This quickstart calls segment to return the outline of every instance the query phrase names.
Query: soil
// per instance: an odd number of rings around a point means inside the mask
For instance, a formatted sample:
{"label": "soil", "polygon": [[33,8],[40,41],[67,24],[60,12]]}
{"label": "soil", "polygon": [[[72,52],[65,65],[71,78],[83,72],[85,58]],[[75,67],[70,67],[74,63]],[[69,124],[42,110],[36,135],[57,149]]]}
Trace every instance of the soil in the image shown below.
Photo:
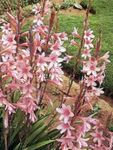
{"label": "soil", "polygon": [[53,3],[58,4],[60,4],[64,1],[62,0],[53,0]]}
{"label": "soil", "polygon": [[86,14],[86,10],[73,9],[71,6],[70,8],[69,8],[65,10],[60,10],[60,13],[66,15],[71,15],[80,16],[84,16],[84,18]]}
{"label": "soil", "polygon": [[[60,14],[69,15],[81,16],[85,16],[86,12],[86,10],[82,9],[84,10],[75,9],[71,7],[65,10],[61,9],[63,10],[60,10]],[[62,4],[63,0],[53,0],[53,3],[59,5],[57,4]],[[81,0],[76,0],[77,2],[81,2]]]}
{"label": "soil", "polygon": [[[64,0],[53,0],[53,3],[61,4]],[[79,3],[83,0],[74,0]]]}

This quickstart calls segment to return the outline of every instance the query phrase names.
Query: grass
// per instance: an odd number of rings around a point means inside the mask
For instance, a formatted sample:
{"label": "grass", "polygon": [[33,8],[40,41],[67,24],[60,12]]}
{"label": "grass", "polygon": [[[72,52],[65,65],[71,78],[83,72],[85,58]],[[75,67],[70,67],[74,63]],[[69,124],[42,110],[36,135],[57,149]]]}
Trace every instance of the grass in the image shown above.
{"label": "grass", "polygon": [[[113,1],[109,1],[109,2],[105,0],[97,1],[99,0],[94,0],[93,5],[93,6],[96,10],[96,15],[91,15],[90,18],[90,28],[94,30],[95,35],[98,35],[100,29],[102,32],[102,45],[101,54],[102,54],[108,51],[110,52],[110,58],[111,62],[107,67],[106,76],[104,84],[104,87],[107,91],[110,90],[112,91],[113,87],[113,80],[112,82],[113,76]],[[67,35],[71,35],[72,29],[73,31],[74,26],[78,28],[80,31],[81,32],[83,21],[84,20],[82,16],[78,16],[70,15],[72,16],[65,15],[61,15],[60,13],[59,17],[60,31],[65,31],[69,34]],[[75,53],[75,49],[70,46],[69,46],[67,50],[68,53],[73,54]],[[71,62],[71,64],[67,65],[73,67],[73,63]]]}

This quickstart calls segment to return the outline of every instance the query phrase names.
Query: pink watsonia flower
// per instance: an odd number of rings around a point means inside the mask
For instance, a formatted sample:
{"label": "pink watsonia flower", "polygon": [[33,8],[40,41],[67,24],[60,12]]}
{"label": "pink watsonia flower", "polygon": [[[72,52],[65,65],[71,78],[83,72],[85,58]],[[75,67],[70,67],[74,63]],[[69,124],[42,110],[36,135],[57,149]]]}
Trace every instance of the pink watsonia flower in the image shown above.
{"label": "pink watsonia flower", "polygon": [[41,42],[41,38],[39,34],[40,33],[36,33],[34,39],[34,45],[35,49],[39,51],[40,53],[42,50],[42,46],[41,48],[42,44]]}
{"label": "pink watsonia flower", "polygon": [[34,4],[33,10],[32,10],[35,14],[36,15],[41,12],[41,6],[38,2],[35,6]]}
{"label": "pink watsonia flower", "polygon": [[86,101],[90,101],[94,96],[98,97],[105,92],[102,90],[104,89],[100,88],[92,87],[92,89],[86,91],[85,96]]}
{"label": "pink watsonia flower", "polygon": [[88,122],[92,125],[97,125],[99,122],[99,120],[95,118],[93,118],[93,115],[89,115],[91,116],[86,117],[87,122]]}
{"label": "pink watsonia flower", "polygon": [[20,90],[20,86],[21,88],[20,84],[19,84],[13,80],[12,82],[7,85],[6,84],[7,90],[12,91]]}
{"label": "pink watsonia flower", "polygon": [[30,52],[29,48],[25,49],[22,49],[21,54],[21,56],[24,58],[22,59],[26,58],[29,58],[30,54]]}
{"label": "pink watsonia flower", "polygon": [[98,81],[100,85],[102,84],[105,77],[105,74],[98,73],[96,77],[96,81]]}
{"label": "pink watsonia flower", "polygon": [[98,63],[97,59],[96,58],[92,56],[92,57],[89,58],[90,63],[97,65]]}
{"label": "pink watsonia flower", "polygon": [[89,102],[92,98],[94,95],[95,94],[91,91],[93,90],[89,90],[87,89],[84,96],[86,101]]}
{"label": "pink watsonia flower", "polygon": [[90,29],[88,29],[88,30],[84,32],[84,37],[85,41],[87,38],[89,40],[94,38],[96,36],[93,35],[93,31]]}
{"label": "pink watsonia flower", "polygon": [[35,102],[35,101],[32,96],[28,95],[30,96],[25,96],[19,101],[15,104],[17,108],[21,109],[24,113],[25,112],[26,115],[29,115],[29,119],[33,122],[37,121],[36,120],[36,115],[34,113],[38,108]]}
{"label": "pink watsonia flower", "polygon": [[[86,133],[86,127],[85,129],[83,122],[82,124],[82,120],[80,124],[77,124],[79,125],[75,128],[77,129],[76,137],[77,139],[83,136],[84,137]],[[78,119],[78,121],[79,121],[79,120]]]}
{"label": "pink watsonia flower", "polygon": [[87,75],[91,75],[91,74],[95,76],[97,76],[97,72],[101,71],[100,70],[99,66],[98,68],[97,65],[95,63],[91,63],[90,61],[88,62],[87,63],[83,65],[83,70],[81,70],[87,74]]}
{"label": "pink watsonia flower", "polygon": [[70,63],[68,62],[74,57],[70,55],[66,55],[64,58],[64,61],[66,61],[66,63]]}
{"label": "pink watsonia flower", "polygon": [[42,82],[46,80],[44,71],[43,70],[39,68],[36,73],[37,77],[37,80],[40,82]]}
{"label": "pink watsonia flower", "polygon": [[84,130],[84,134],[85,133],[91,130],[91,124],[88,122],[87,117],[81,117],[83,125]]}
{"label": "pink watsonia flower", "polygon": [[12,104],[8,102],[8,101],[4,99],[3,101],[3,105],[5,105],[5,110],[7,110],[9,114],[10,116],[10,114],[15,113],[15,111],[16,107]]}
{"label": "pink watsonia flower", "polygon": [[[2,61],[4,62],[0,62],[0,63],[2,66],[5,65],[9,67],[13,64],[14,60],[14,58],[11,52],[10,54],[6,54],[2,56]],[[9,68],[8,69],[9,71]]]}
{"label": "pink watsonia flower", "polygon": [[103,145],[99,146],[97,145],[99,144],[93,144],[95,145],[90,145],[90,148],[93,150],[112,150],[107,147]]}
{"label": "pink watsonia flower", "polygon": [[96,86],[96,82],[97,78],[96,79],[94,75],[89,75],[91,76],[85,76],[84,81],[85,79],[84,83],[85,82],[87,87],[91,87],[89,86],[93,87],[91,86]]}
{"label": "pink watsonia flower", "polygon": [[30,71],[31,71],[31,66],[30,66],[27,64],[23,63],[23,61],[21,62],[22,61],[17,62],[19,63],[17,67],[17,70],[22,74],[22,78],[26,79],[25,80],[29,78],[32,78],[33,76]]}
{"label": "pink watsonia flower", "polygon": [[92,43],[92,39],[85,39],[84,47],[88,49],[93,48],[94,48],[93,44]]}
{"label": "pink watsonia flower", "polygon": [[64,104],[63,103],[61,108],[56,108],[56,110],[59,114],[60,112],[60,118],[59,119],[64,121],[64,123],[68,123],[69,119],[73,117],[74,115],[72,111],[71,112],[71,107],[69,105],[67,106]]}
{"label": "pink watsonia flower", "polygon": [[27,64],[22,60],[19,60],[15,62],[12,66],[12,75],[15,79],[19,80],[23,81],[22,82],[27,80],[28,79],[33,77],[32,73],[30,72],[31,70],[31,66]]}
{"label": "pink watsonia flower", "polygon": [[82,56],[85,60],[87,57],[91,57],[91,53],[89,52],[92,52],[88,49],[84,49],[82,52]]}
{"label": "pink watsonia flower", "polygon": [[104,127],[99,120],[96,120],[96,124],[95,122],[93,129],[98,130],[102,129],[103,131],[104,129]]}
{"label": "pink watsonia flower", "polygon": [[32,94],[34,92],[36,92],[36,89],[31,83],[27,82],[29,83],[25,83],[25,84],[21,86],[22,92],[24,94],[29,94],[27,93]]}
{"label": "pink watsonia flower", "polygon": [[79,137],[84,137],[86,133],[90,131],[93,124],[94,126],[97,122],[96,119],[92,118],[92,116],[84,117],[79,116],[81,117],[79,117],[78,115],[78,121],[80,121],[80,127],[79,124],[77,129],[79,132],[78,131],[79,135],[77,135],[77,139]]}
{"label": "pink watsonia flower", "polygon": [[58,56],[62,54],[61,53],[65,52],[66,50],[62,45],[62,43],[58,41],[56,41],[51,47],[50,49],[55,52],[56,52],[56,53]]}
{"label": "pink watsonia flower", "polygon": [[83,117],[79,116],[81,117],[79,117],[78,115],[78,119],[80,120],[77,120],[81,122],[80,125],[79,124],[77,130],[79,131],[77,137],[77,138],[81,137],[85,137],[86,133],[90,131],[91,131],[93,125],[94,127],[97,123],[98,122],[97,119],[93,118],[91,117],[93,116]]}
{"label": "pink watsonia flower", "polygon": [[99,88],[93,87],[92,92],[93,90],[94,95],[99,96],[102,94],[104,94],[104,92],[102,88]]}
{"label": "pink watsonia flower", "polygon": [[63,59],[59,57],[58,56],[55,52],[51,52],[51,53],[48,58],[49,66],[48,67],[49,69],[55,66],[59,63],[63,62]]}
{"label": "pink watsonia flower", "polygon": [[62,80],[63,81],[62,77],[64,73],[61,68],[60,64],[54,64],[56,65],[49,70],[50,80],[54,81],[55,82],[60,85],[61,85]]}
{"label": "pink watsonia flower", "polygon": [[80,38],[80,36],[78,32],[78,30],[75,26],[74,28],[74,31],[72,33],[73,36],[77,38]]}
{"label": "pink watsonia flower", "polygon": [[[39,26],[35,25],[34,28],[33,32],[34,31],[36,33],[40,34],[40,36],[44,37],[41,41],[45,41],[45,43],[46,45],[46,41],[45,36],[47,39],[48,27],[43,25],[37,25]],[[43,20],[42,21],[43,23]],[[44,43],[44,42],[43,42],[43,43]]]}
{"label": "pink watsonia flower", "polygon": [[6,97],[3,93],[1,89],[0,90],[0,106],[4,107],[5,105],[5,110],[7,110],[9,115],[15,112],[15,106],[9,102],[8,101],[6,98]]}
{"label": "pink watsonia flower", "polygon": [[38,27],[43,25],[43,16],[42,18],[40,14],[39,13],[36,17],[35,15],[35,18],[33,22],[33,23],[37,25]]}
{"label": "pink watsonia flower", "polygon": [[73,40],[72,39],[70,44],[74,46],[79,46],[79,44],[75,41]]}
{"label": "pink watsonia flower", "polygon": [[105,139],[103,135],[103,132],[101,131],[97,131],[93,133],[91,133],[91,135],[93,138],[93,142],[98,144],[99,147],[104,144],[103,143],[103,142]]}
{"label": "pink watsonia flower", "polygon": [[92,111],[94,109],[92,103],[92,101],[95,95],[94,95],[92,91],[89,91],[87,90],[84,96],[84,99],[86,104],[83,105],[87,107],[88,105],[88,109],[89,107]]}
{"label": "pink watsonia flower", "polygon": [[99,67],[101,71],[101,73],[105,74],[106,67],[106,63],[104,61],[103,64],[100,66]]}
{"label": "pink watsonia flower", "polygon": [[88,147],[87,141],[90,139],[86,138],[88,139],[80,137],[78,139],[77,137],[77,142],[79,146],[80,150],[82,148]]}
{"label": "pink watsonia flower", "polygon": [[66,41],[68,40],[67,34],[64,32],[60,33],[59,32],[59,36],[61,40]]}
{"label": "pink watsonia flower", "polygon": [[85,137],[86,133],[90,132],[93,126],[95,126],[98,122],[98,120],[94,118],[91,117],[93,116],[90,116],[86,117],[80,117],[81,123],[83,123],[79,125],[81,126],[78,125],[78,126],[79,135],[77,135],[77,139],[79,137]]}
{"label": "pink watsonia flower", "polygon": [[52,41],[57,41],[61,42],[61,39],[63,41],[67,41],[68,39],[67,34],[64,32],[60,33],[55,33],[50,37],[54,40]]}
{"label": "pink watsonia flower", "polygon": [[75,145],[74,147],[74,145],[75,137],[71,135],[71,132],[67,132],[66,136],[56,140],[59,142],[61,142],[61,150],[74,150]]}
{"label": "pink watsonia flower", "polygon": [[47,58],[45,57],[45,53],[44,52],[40,55],[38,55],[37,61],[37,65],[43,72],[48,65],[47,64]]}
{"label": "pink watsonia flower", "polygon": [[15,33],[14,35],[12,31],[9,32],[6,33],[8,34],[3,34],[2,36],[2,40],[3,46],[8,47],[9,46],[15,48],[16,48]]}
{"label": "pink watsonia flower", "polygon": [[6,34],[10,31],[11,31],[11,27],[9,23],[5,24],[4,23],[2,27],[1,28],[3,33],[7,33]]}
{"label": "pink watsonia flower", "polygon": [[74,128],[69,124],[71,123],[64,123],[63,121],[59,123],[61,124],[57,126],[57,129],[61,131],[60,132],[61,134],[65,132],[70,130],[74,130]]}
{"label": "pink watsonia flower", "polygon": [[105,53],[101,58],[100,56],[99,60],[102,60],[107,63],[110,63],[109,56],[109,52]]}
{"label": "pink watsonia flower", "polygon": [[6,74],[8,69],[8,65],[6,64],[2,64],[0,67],[1,72],[5,74]]}
{"label": "pink watsonia flower", "polygon": [[8,62],[2,62],[0,65],[1,73],[4,75],[6,75],[10,77],[12,76],[12,70],[10,62],[6,61]]}

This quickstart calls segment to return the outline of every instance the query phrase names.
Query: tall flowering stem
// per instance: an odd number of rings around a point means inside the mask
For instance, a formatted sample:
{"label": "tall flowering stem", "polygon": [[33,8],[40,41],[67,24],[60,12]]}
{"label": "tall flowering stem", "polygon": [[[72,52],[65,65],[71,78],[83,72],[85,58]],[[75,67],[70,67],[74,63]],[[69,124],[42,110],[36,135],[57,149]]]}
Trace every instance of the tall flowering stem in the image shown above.
{"label": "tall flowering stem", "polygon": [[[85,112],[84,108],[89,107],[90,110],[94,110],[93,109],[92,101],[95,99],[98,100],[100,95],[104,93],[103,89],[101,87],[102,84],[105,76],[106,65],[110,62],[108,58],[109,58],[109,52],[106,53],[102,56],[100,56],[101,40],[101,33],[96,44],[95,48],[93,42],[95,35],[94,37],[93,31],[89,28],[88,21],[88,17],[89,11],[88,9],[87,13],[82,36],[79,35],[76,28],[74,28],[73,35],[74,38],[78,38],[81,40],[81,45],[80,43],[79,51],[77,56],[78,60],[75,64],[76,68],[80,62],[83,68],[82,71],[81,69],[83,75],[82,79],[79,83],[80,87],[80,92],[75,96],[77,97],[73,97],[69,98],[75,100],[74,106],[71,108],[68,104],[67,106],[63,103],[61,107],[56,109],[56,110],[60,115],[59,120],[59,124],[57,128],[60,132],[61,134],[61,138],[57,139],[58,143],[59,141],[61,146],[60,149],[63,150],[81,150],[85,148],[88,148],[96,150],[100,149],[105,150],[110,150],[113,145],[113,140],[112,142],[113,134],[106,130],[99,120],[94,118],[95,114],[92,113],[89,117]],[[79,45],[74,39],[70,43],[74,46],[78,46]],[[73,81],[73,79],[72,78],[67,94],[68,95],[72,85]],[[104,143],[107,142],[108,144]],[[81,61],[80,59],[81,56]],[[66,103],[66,98],[65,101]]]}
{"label": "tall flowering stem", "polygon": [[17,11],[18,9],[17,14],[17,36],[16,34],[17,42],[17,54],[19,49],[20,33],[20,29],[21,31],[20,26],[20,18],[21,20],[20,16],[21,18],[20,13],[20,0],[18,0],[18,4],[17,7],[18,5]]}
{"label": "tall flowering stem", "polygon": [[88,26],[88,22],[89,14],[91,6],[91,0],[89,0],[89,4],[86,12],[86,16],[84,22],[83,33],[81,38],[81,42],[78,50],[78,54],[76,55],[76,59],[74,65],[73,73],[70,81],[69,87],[67,93],[67,95],[69,95],[72,85],[76,75],[77,71],[78,65],[80,62],[81,52],[84,42],[84,31],[87,30]]}
{"label": "tall flowering stem", "polygon": [[44,11],[46,3],[46,0],[42,0],[42,18],[44,15]]}

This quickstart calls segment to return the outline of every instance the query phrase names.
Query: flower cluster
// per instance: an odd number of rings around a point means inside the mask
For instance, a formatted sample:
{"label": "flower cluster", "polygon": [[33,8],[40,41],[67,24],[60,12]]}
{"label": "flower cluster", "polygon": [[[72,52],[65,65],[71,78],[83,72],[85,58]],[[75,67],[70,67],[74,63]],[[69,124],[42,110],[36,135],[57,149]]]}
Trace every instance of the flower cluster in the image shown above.
{"label": "flower cluster", "polygon": [[[43,7],[38,3],[33,9],[35,16],[32,27],[29,31],[29,33],[22,33],[21,30],[22,20],[18,20],[18,16],[14,17],[14,16],[8,13],[7,14],[8,20],[9,18],[9,23],[5,22],[1,28],[3,33],[1,38],[0,43],[2,50],[0,54],[1,55],[0,62],[0,80],[1,84],[0,89],[0,106],[4,108],[8,113],[9,117],[13,113],[15,113],[19,109],[24,112],[26,117],[32,122],[35,122],[37,118],[36,117],[35,112],[39,107],[38,105],[43,97],[44,93],[43,89],[44,83],[46,87],[47,82],[51,81],[60,86],[62,82],[62,75],[64,74],[62,68],[62,62],[65,61],[62,54],[67,50],[63,46],[64,41],[68,40],[67,34],[63,33],[55,33],[52,31],[53,25],[52,21],[54,20],[55,12],[50,13],[51,7],[51,3],[48,1],[46,1]],[[50,18],[48,25],[45,25],[44,16],[48,14]],[[20,41],[23,36],[26,41]],[[15,99],[15,94],[20,96]]]}
{"label": "flower cluster", "polygon": [[16,51],[16,46],[15,35],[16,37],[15,32],[14,34],[11,28],[9,23],[6,24],[5,23],[3,27],[2,25],[2,33],[3,31],[2,39],[1,40],[3,49],[8,49],[9,50],[9,54],[11,50],[14,54]]}
{"label": "flower cluster", "polygon": [[[60,118],[59,116],[60,124],[57,128],[60,132],[62,136],[58,140],[61,144],[61,149],[64,150],[80,150],[86,148],[90,148],[94,150],[99,150],[97,149],[106,150],[110,150],[113,145],[113,140],[112,142],[113,134],[106,130],[105,131],[105,127],[101,124],[99,120],[94,118],[93,115],[87,116],[82,114],[82,108],[88,104],[89,105],[93,108],[92,104],[92,100],[99,97],[100,95],[104,93],[103,88],[102,90],[101,85],[103,82],[105,75],[106,64],[110,62],[108,58],[109,58],[109,54],[108,52],[102,56],[100,56],[96,54],[97,50],[94,51],[94,54],[92,50],[94,48],[100,50],[100,43],[98,43],[98,47],[96,48],[94,47],[93,42],[94,37],[93,33],[94,32],[90,29],[84,31],[83,40],[82,38],[79,34],[76,28],[74,28],[74,30],[72,34],[74,38],[78,38],[78,39],[82,40],[83,46],[83,50],[81,50],[81,57],[82,57],[80,62],[82,62],[83,68],[82,70],[83,76],[82,80],[80,82],[80,93],[76,97],[75,101],[76,101],[74,108],[75,107],[73,112],[72,113],[71,108],[69,105],[67,106],[63,104],[61,108],[56,109],[59,114],[60,112]],[[78,47],[81,45],[73,39],[72,41],[71,39],[71,44]]]}
{"label": "flower cluster", "polygon": [[[62,136],[61,137],[61,138],[57,140],[57,141],[61,143],[61,147],[59,147],[63,150],[76,150],[86,148],[100,149],[101,148],[103,150],[110,150],[111,145],[113,144],[111,141],[113,135],[109,132],[108,131],[109,137],[109,138],[104,135],[105,133],[103,125],[98,121],[100,120],[94,119],[92,115],[87,117],[77,116],[75,118],[70,106],[69,105],[67,106],[64,104],[63,103],[61,108],[57,108],[56,111],[60,114],[59,121],[60,119],[60,123],[57,127],[57,128],[60,132]],[[105,141],[106,142],[110,143],[108,145],[104,145]]]}
{"label": "flower cluster", "polygon": [[60,119],[59,117],[60,123],[60,125],[56,128],[59,130],[60,130],[61,135],[62,133],[66,136],[62,136],[59,140],[58,138],[58,141],[61,142],[61,149],[63,150],[72,149],[74,148],[74,144],[73,143],[75,138],[71,133],[73,129],[74,131],[74,128],[69,124],[71,124],[71,120],[74,115],[72,111],[70,106],[69,105],[67,106],[64,104],[63,103],[61,108],[57,108],[56,110],[60,115]]}
{"label": "flower cluster", "polygon": [[84,50],[82,52],[82,57],[84,58],[83,63],[83,67],[82,71],[84,75],[84,79],[83,80],[85,88],[85,93],[84,98],[85,96],[85,102],[86,100],[89,104],[90,102],[93,97],[97,97],[104,93],[103,88],[102,90],[101,85],[103,82],[105,75],[106,64],[109,62],[108,57],[109,59],[109,54],[108,52],[101,57],[96,55],[96,51],[95,49],[95,54],[93,54],[92,49],[93,47],[94,49],[93,43],[92,43],[94,38],[93,31],[89,29],[86,32],[85,30],[84,37]]}
{"label": "flower cluster", "polygon": [[[46,81],[47,77],[55,83],[57,84],[61,84],[62,80],[63,70],[62,72],[61,63],[66,59],[62,58],[62,52],[63,54],[66,50],[63,46],[64,40],[65,42],[68,38],[67,39],[67,34],[63,33],[52,33],[52,32],[48,26],[44,25],[43,20],[43,16],[42,18],[41,13],[38,13],[38,18],[36,15],[36,18],[34,22],[33,31],[35,36],[34,43],[35,54],[33,55],[37,55],[36,63],[38,68],[36,74],[37,72],[38,78],[38,80],[42,82],[42,81]],[[53,18],[54,20],[54,16],[53,14]],[[50,24],[51,26],[51,21]],[[39,8],[39,5],[38,6]],[[52,15],[51,16],[52,18]]]}

